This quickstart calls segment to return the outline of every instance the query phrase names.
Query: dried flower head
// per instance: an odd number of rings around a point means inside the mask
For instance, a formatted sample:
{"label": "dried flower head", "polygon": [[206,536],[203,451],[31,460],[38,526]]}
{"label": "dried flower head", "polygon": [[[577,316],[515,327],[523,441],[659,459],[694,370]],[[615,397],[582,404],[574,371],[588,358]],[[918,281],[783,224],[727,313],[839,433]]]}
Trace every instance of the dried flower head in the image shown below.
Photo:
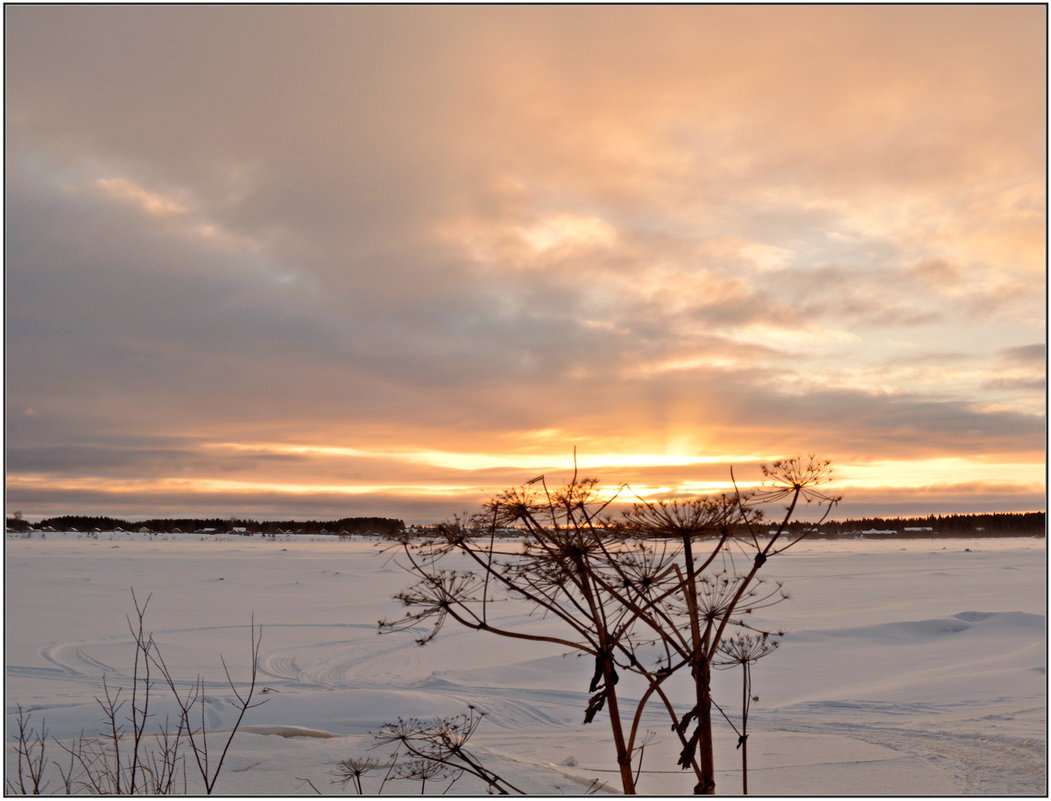
{"label": "dried flower head", "polygon": [[726,668],[738,665],[747,665],[755,662],[776,650],[780,643],[767,633],[755,634],[740,633],[720,643],[718,651],[720,656],[713,661],[713,666],[720,668]]}
{"label": "dried flower head", "polygon": [[769,483],[756,493],[756,499],[765,502],[775,501],[797,494],[807,502],[835,503],[840,499],[816,489],[832,480],[831,462],[826,459],[818,459],[812,454],[805,458],[799,456],[778,460],[768,465],[762,465],[761,469],[764,477]]}

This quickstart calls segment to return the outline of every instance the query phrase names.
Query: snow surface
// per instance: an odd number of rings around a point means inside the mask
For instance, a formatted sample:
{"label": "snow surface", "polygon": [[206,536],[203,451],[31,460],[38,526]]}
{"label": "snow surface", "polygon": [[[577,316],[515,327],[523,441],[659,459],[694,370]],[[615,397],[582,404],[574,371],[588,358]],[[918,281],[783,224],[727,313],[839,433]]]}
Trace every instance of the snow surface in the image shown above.
{"label": "snow surface", "polygon": [[[386,721],[461,713],[472,703],[488,714],[471,743],[489,767],[532,794],[581,794],[596,777],[613,793],[618,786],[602,720],[581,726],[592,666],[551,646],[448,628],[431,646],[416,647],[411,633],[377,634],[376,621],[400,614],[391,596],[412,581],[374,542],[323,537],[246,538],[235,535],[52,534],[6,535],[6,736],[10,746],[16,704],[45,720],[52,737],[68,739],[99,730],[102,675],[112,687],[129,685],[133,650],[125,616],[133,611],[130,588],[151,599],[146,621],[175,676],[207,681],[209,727],[231,726],[233,706],[219,657],[224,656],[236,683],[248,678],[250,620],[262,627],[260,683],[269,702],[250,711],[215,790],[236,795],[305,795],[348,792],[329,775],[338,760],[387,754],[368,735]],[[787,632],[781,647],[755,667],[749,743],[749,790],[758,795],[1046,794],[1046,553],[1042,538],[953,540],[918,538],[910,540],[807,541],[768,562],[764,575],[784,580],[791,599],[762,612],[762,623]],[[675,768],[676,741],[655,706],[646,723],[656,739],[647,749],[639,790],[650,795],[690,794],[693,776]],[[740,793],[739,751],[729,725],[717,727],[718,793]],[[739,702],[739,673],[730,669],[715,673],[715,697],[733,718]],[[553,624],[508,605],[505,621],[538,632]],[[417,783],[393,782],[384,792],[415,795]],[[455,794],[482,792],[465,778],[452,788]],[[366,776],[364,789],[374,791],[379,781]]]}

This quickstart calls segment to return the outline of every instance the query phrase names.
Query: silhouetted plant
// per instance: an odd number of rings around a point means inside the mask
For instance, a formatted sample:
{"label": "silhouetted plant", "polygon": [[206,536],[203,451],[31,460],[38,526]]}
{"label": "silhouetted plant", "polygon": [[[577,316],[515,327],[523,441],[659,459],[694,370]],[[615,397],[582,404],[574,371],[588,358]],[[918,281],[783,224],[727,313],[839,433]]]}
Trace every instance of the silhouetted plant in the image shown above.
{"label": "silhouetted plant", "polygon": [[[756,576],[768,559],[801,540],[784,538],[799,501],[823,504],[826,516],[838,499],[818,489],[830,477],[827,461],[784,459],[762,468],[766,482],[760,490],[683,501],[641,502],[615,520],[608,513],[610,504],[625,488],[603,495],[596,479],[574,477],[558,491],[550,490],[543,475],[494,497],[480,515],[439,526],[435,536],[417,541],[405,535],[397,540],[407,560],[403,567],[419,581],[395,597],[409,609],[400,620],[380,622],[381,630],[398,631],[429,624],[431,629],[416,640],[421,646],[434,638],[449,619],[468,628],[514,638],[552,643],[587,656],[595,662],[583,722],[590,723],[605,710],[623,792],[635,793],[638,768],[631,767],[643,750],[639,735],[644,709],[654,698],[663,705],[681,745],[678,765],[695,773],[697,794],[715,791],[710,670],[722,640],[734,630],[754,630],[747,616],[786,597],[779,583],[767,584]],[[503,627],[491,617],[492,604],[511,599],[523,600],[562,626],[561,634],[544,635]],[[642,678],[646,688],[633,707],[623,707],[617,684],[626,672]],[[667,679],[680,673],[691,676],[693,699],[683,708],[665,690]],[[783,518],[773,530],[760,534],[755,528],[762,518],[761,505],[788,500]],[[496,537],[498,527],[519,526],[524,536],[517,550]],[[471,570],[444,568],[443,559],[452,554],[468,557]]]}
{"label": "silhouetted plant", "polygon": [[[426,794],[428,783],[450,781],[439,793],[448,794],[457,781],[466,774],[481,779],[490,794],[526,794],[485,765],[477,754],[467,749],[467,744],[486,715],[470,704],[466,713],[427,721],[411,718],[385,724],[372,735],[376,743],[373,748],[394,744],[395,749],[385,761],[374,758],[352,758],[340,762],[331,773],[335,782],[346,788],[350,785],[357,794],[380,795],[389,780],[420,781],[419,794]],[[378,774],[383,770],[384,774],[379,784],[370,790],[363,779],[370,774]],[[594,794],[606,785],[598,779],[593,779],[584,791],[584,795]]]}
{"label": "silhouetted plant", "polygon": [[[450,785],[457,780],[462,773],[459,769],[454,769],[440,761],[424,758],[419,758],[399,763],[394,773],[397,778],[407,780],[415,780],[420,782],[419,795],[425,795],[428,781],[432,783],[452,778]],[[448,792],[448,786],[444,792]]]}
{"label": "silhouetted plant", "polygon": [[365,794],[365,786],[362,780],[367,774],[384,770],[385,774],[375,793],[380,793],[389,779],[420,781],[420,793],[424,794],[428,782],[450,781],[441,793],[445,795],[464,773],[484,781],[488,791],[500,794],[518,793],[522,791],[482,764],[481,759],[466,746],[486,714],[471,705],[467,713],[424,721],[416,718],[402,719],[384,725],[374,735],[376,746],[394,745],[395,749],[385,762],[372,758],[351,758],[338,763],[332,774],[342,786],[352,785],[358,794]]}
{"label": "silhouetted plant", "polygon": [[[187,755],[192,755],[207,793],[212,794],[228,751],[247,710],[264,702],[252,702],[256,683],[260,637],[253,622],[251,629],[251,678],[247,691],[238,690],[221,658],[227,681],[238,702],[239,714],[218,756],[209,742],[204,717],[203,682],[199,676],[184,693],[166,665],[152,634],[147,634],[144,621],[150,598],[140,603],[132,589],[135,616],[126,618],[135,647],[129,695],[125,697],[124,688],[112,689],[104,675],[102,695],[95,699],[103,714],[103,727],[96,737],[81,736],[68,743],[53,741],[69,757],[66,763],[50,762],[60,776],[64,794],[85,793],[100,795],[146,794],[151,795],[187,794],[188,786],[186,765]],[[5,791],[14,794],[36,794],[44,792],[44,755],[48,737],[45,721],[37,733],[19,706],[16,751],[18,758],[16,779],[5,781]],[[166,685],[180,709],[173,725],[167,717],[156,732],[147,731],[155,716],[152,710],[158,684]],[[199,711],[200,724],[194,724]]]}
{"label": "silhouetted plant", "polygon": [[[661,595],[661,605],[639,610],[639,618],[647,623],[667,649],[666,660],[657,671],[639,670],[651,683],[637,710],[636,722],[651,692],[657,694],[666,709],[683,746],[677,763],[683,768],[692,768],[698,780],[693,792],[700,794],[715,792],[715,774],[712,726],[711,670],[714,657],[730,627],[755,630],[745,616],[786,598],[779,582],[769,589],[757,575],[769,558],[784,551],[806,536],[806,531],[786,542],[789,525],[800,501],[824,506],[822,522],[839,499],[819,489],[830,480],[830,462],[812,457],[779,460],[761,468],[766,483],[755,491],[682,502],[639,503],[625,515],[625,525],[639,536],[675,542],[674,565],[683,564],[676,581]],[[668,676],[681,671],[688,672],[695,687],[692,707],[680,713],[660,687]],[[764,505],[788,500],[784,514],[775,528],[762,534],[757,531]],[[705,572],[716,569],[714,577]]]}
{"label": "silhouetted plant", "polygon": [[385,784],[396,764],[396,758],[393,754],[391,760],[384,764],[374,758],[350,758],[339,762],[331,774],[335,777],[335,781],[345,787],[350,783],[359,795],[365,795],[364,785],[362,781],[363,777],[380,769],[385,769],[386,773],[375,794],[381,793]]}
{"label": "silhouetted plant", "polygon": [[742,708],[740,729],[734,728],[738,735],[737,749],[741,751],[742,767],[742,793],[748,795],[747,770],[748,717],[751,703],[759,698],[752,695],[751,666],[760,659],[772,653],[779,645],[779,641],[765,633],[758,635],[741,633],[721,642],[719,649],[720,657],[713,662],[715,668],[731,668],[739,665],[742,669]]}
{"label": "silhouetted plant", "polygon": [[5,793],[13,795],[41,794],[47,791],[48,783],[44,778],[48,735],[46,727],[46,721],[42,723],[39,732],[32,726],[30,717],[23,709],[21,705],[17,705],[16,732],[15,750],[16,754],[16,773],[14,777],[5,780]]}
{"label": "silhouetted plant", "polygon": [[[466,747],[485,714],[470,705],[468,713],[440,718],[427,722],[412,718],[386,724],[374,736],[379,744],[395,744],[415,759],[407,763],[420,768],[420,762],[440,766],[456,779],[465,773],[475,776],[485,782],[488,790],[500,794],[524,792],[483,765],[479,757]],[[414,778],[420,778],[421,773],[413,773],[410,768],[409,774]]]}
{"label": "silhouetted plant", "polygon": [[[602,585],[598,575],[610,558],[606,540],[620,538],[597,525],[598,517],[611,501],[598,496],[596,480],[575,478],[559,491],[550,492],[543,477],[498,495],[487,506],[483,514],[437,526],[435,536],[422,540],[398,539],[408,562],[406,569],[421,580],[395,597],[410,610],[400,620],[379,622],[382,630],[397,631],[429,622],[432,629],[416,641],[422,645],[432,639],[450,619],[465,627],[513,638],[552,643],[591,656],[595,664],[584,721],[591,722],[602,708],[607,708],[624,792],[634,792],[634,781],[618,704],[615,650],[632,641],[632,615]],[[510,598],[522,598],[564,624],[564,636],[541,635],[500,627],[490,616],[491,605]],[[496,528],[516,522],[522,524],[524,537],[518,549],[496,538]],[[443,569],[439,564],[449,554],[465,555],[475,565],[473,571]]]}

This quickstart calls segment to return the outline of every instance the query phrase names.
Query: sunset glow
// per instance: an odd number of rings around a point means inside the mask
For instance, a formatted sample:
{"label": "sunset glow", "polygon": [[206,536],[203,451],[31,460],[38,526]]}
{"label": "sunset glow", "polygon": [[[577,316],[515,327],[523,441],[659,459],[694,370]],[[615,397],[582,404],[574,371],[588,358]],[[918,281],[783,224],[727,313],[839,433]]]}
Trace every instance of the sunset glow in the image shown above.
{"label": "sunset glow", "polygon": [[275,518],[386,515],[424,523],[472,509],[493,493],[543,474],[557,485],[577,468],[630,500],[725,492],[759,484],[761,463],[809,452],[833,460],[839,517],[1044,509],[1046,460],[1045,7],[1037,5],[673,6],[23,6],[6,8],[6,196],[7,506],[32,518],[69,513],[133,516],[216,515]]}

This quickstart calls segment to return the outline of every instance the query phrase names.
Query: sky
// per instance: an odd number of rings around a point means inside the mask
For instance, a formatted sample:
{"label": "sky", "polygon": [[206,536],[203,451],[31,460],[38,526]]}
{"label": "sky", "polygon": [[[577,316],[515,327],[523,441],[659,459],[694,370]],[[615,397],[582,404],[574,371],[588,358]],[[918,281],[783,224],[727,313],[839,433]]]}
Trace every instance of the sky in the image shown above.
{"label": "sky", "polygon": [[839,518],[1044,509],[1046,469],[1045,6],[992,4],[841,6],[416,6],[10,5],[5,8],[5,438],[7,510],[30,518],[75,513],[123,517],[226,516],[272,519],[384,515],[422,523],[473,510],[491,494],[544,473],[556,485],[578,467],[607,486],[630,485],[627,499],[695,496],[732,487],[756,485],[762,462],[810,452],[833,461]]}

